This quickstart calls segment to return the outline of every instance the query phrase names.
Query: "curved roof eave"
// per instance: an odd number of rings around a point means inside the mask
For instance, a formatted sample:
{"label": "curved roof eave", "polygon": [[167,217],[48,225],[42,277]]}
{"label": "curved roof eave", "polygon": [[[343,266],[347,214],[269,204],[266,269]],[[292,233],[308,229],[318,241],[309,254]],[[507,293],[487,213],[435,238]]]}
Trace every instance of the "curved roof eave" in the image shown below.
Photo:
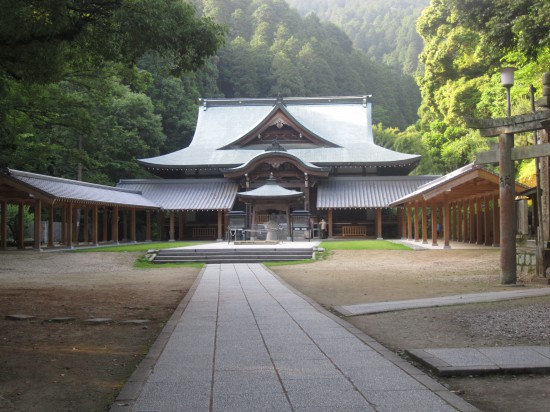
{"label": "curved roof eave", "polygon": [[239,166],[231,168],[227,168],[221,169],[222,172],[227,173],[237,173],[245,170],[251,166],[252,164],[261,160],[264,158],[268,158],[275,155],[289,158],[297,162],[306,170],[312,173],[319,174],[326,174],[330,172],[330,168],[328,167],[317,166],[304,160],[293,154],[283,151],[268,151],[257,155],[252,158],[245,163]]}

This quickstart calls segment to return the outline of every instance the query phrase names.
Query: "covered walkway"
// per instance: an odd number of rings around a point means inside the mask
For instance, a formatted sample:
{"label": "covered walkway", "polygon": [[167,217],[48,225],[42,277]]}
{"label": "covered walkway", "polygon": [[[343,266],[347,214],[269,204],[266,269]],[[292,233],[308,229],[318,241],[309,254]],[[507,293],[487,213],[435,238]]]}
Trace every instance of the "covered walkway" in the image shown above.
{"label": "covered walkway", "polygon": [[[402,238],[421,242],[428,245],[428,236],[431,231],[431,244],[437,246],[441,235],[445,249],[450,247],[450,242],[454,241],[489,246],[500,246],[499,181],[499,176],[479,166],[470,164],[420,187],[414,192],[391,203],[390,206],[403,208],[402,219]],[[516,183],[515,188],[516,193],[524,191],[526,187]]]}
{"label": "covered walkway", "polygon": [[[4,169],[0,174],[0,206],[1,210],[0,231],[0,249],[8,249],[9,241],[13,241],[18,249],[23,249],[28,244],[25,240],[26,215],[33,216],[32,248],[39,250],[45,245],[49,248],[59,244],[72,249],[74,244],[97,245],[101,242],[111,242],[118,243],[119,239],[135,242],[137,238],[137,213],[141,212],[146,223],[145,240],[151,240],[151,212],[161,212],[160,207],[154,202],[143,197],[139,191],[123,189],[8,169]],[[12,228],[13,238],[9,239],[8,232],[8,205],[15,205],[17,215]],[[61,225],[59,242],[54,242],[54,222]]]}

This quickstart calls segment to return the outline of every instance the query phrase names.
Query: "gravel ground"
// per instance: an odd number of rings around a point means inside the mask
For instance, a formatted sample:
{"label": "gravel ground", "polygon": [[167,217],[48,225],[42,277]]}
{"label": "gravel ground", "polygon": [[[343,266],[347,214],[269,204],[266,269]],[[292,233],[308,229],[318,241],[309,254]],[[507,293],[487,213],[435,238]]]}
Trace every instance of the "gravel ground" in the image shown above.
{"label": "gravel ground", "polygon": [[475,316],[469,315],[459,315],[454,317],[453,320],[466,329],[472,334],[486,338],[493,339],[497,341],[506,341],[512,339],[533,344],[533,342],[538,342],[542,344],[550,344],[550,304],[539,303],[511,308],[507,308],[491,310],[476,313]]}

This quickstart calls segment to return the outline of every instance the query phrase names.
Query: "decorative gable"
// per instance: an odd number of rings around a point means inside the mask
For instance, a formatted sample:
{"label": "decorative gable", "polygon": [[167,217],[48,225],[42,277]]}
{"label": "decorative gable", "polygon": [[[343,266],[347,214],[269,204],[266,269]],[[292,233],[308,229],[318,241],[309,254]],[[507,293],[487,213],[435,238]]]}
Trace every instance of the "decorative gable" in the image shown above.
{"label": "decorative gable", "polygon": [[221,149],[248,149],[265,150],[274,144],[279,144],[283,146],[287,149],[296,148],[314,148],[341,147],[320,137],[303,126],[288,112],[282,103],[277,103],[271,113],[253,129],[229,145]]}

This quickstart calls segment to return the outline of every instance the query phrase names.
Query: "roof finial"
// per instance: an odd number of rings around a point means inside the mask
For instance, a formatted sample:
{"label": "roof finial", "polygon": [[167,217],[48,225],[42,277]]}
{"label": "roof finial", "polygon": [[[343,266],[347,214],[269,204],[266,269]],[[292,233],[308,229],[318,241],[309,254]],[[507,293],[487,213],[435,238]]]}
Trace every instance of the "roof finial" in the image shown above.
{"label": "roof finial", "polygon": [[270,146],[268,146],[265,150],[266,152],[271,151],[282,151],[286,152],[286,149],[280,145],[276,137],[272,142]]}

